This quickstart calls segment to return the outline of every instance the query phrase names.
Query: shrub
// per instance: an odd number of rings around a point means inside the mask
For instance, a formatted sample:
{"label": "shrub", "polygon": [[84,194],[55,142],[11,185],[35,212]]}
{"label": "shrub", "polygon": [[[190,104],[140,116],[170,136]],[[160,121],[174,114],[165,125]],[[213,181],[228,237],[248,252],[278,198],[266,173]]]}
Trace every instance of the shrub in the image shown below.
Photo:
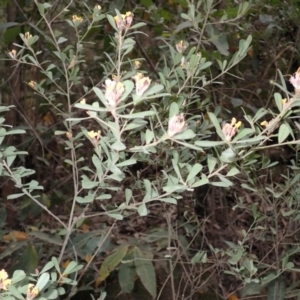
{"label": "shrub", "polygon": [[[282,256],[277,252],[283,248],[279,225],[291,217],[290,226],[294,226],[298,219],[297,189],[290,189],[298,180],[298,165],[295,159],[280,183],[261,182],[271,174],[261,170],[274,170],[275,163],[264,154],[265,149],[299,144],[296,135],[299,125],[292,117],[299,104],[299,69],[290,80],[296,91],[291,94],[287,91],[282,73],[278,72],[281,82],[277,86],[287,94],[286,100],[278,93],[274,94],[276,108],[257,108],[253,117],[248,112],[242,117],[233,112],[229,120],[221,122],[225,114],[222,106],[212,106],[208,90],[247,56],[252,39],[250,35],[239,41],[239,47],[229,60],[229,48],[226,36],[222,32],[232,21],[228,15],[219,16],[209,0],[196,5],[189,3],[187,12],[180,15],[184,21],[177,26],[173,36],[161,37],[155,41],[163,54],[158,63],[157,70],[150,75],[147,66],[135,51],[137,37],[143,34],[144,22],[136,22],[132,12],[120,13],[117,9],[112,13],[103,13],[99,4],[92,9],[87,6],[81,16],[69,12],[67,6],[51,20],[49,12],[53,7],[48,3],[36,3],[42,22],[47,27],[42,30],[31,24],[32,30],[19,35],[23,43],[15,43],[9,54],[14,63],[38,69],[39,80],[29,77],[31,73],[27,73],[28,85],[42,104],[46,105],[60,122],[55,128],[56,149],[48,158],[61,151],[55,161],[64,169],[63,177],[54,179],[57,186],[69,171],[71,180],[62,188],[56,188],[56,195],[64,203],[58,207],[49,205],[50,197],[36,179],[27,178],[35,174],[33,170],[14,165],[26,154],[12,146],[3,146],[1,166],[1,174],[13,181],[18,192],[10,195],[9,200],[21,198],[23,203],[33,203],[40,209],[32,212],[36,214],[47,213],[55,223],[50,233],[43,231],[46,221],[26,232],[12,231],[3,237],[18,246],[23,238],[24,254],[15,257],[32,262],[25,271],[15,271],[11,277],[2,269],[0,276],[5,299],[51,299],[56,299],[66,293],[68,298],[77,292],[77,282],[84,288],[94,282],[102,300],[106,294],[101,284],[116,271],[122,292],[132,292],[136,276],[153,298],[161,296],[163,288],[158,295],[154,262],[159,260],[167,272],[172,284],[172,298],[176,299],[176,293],[193,293],[204,288],[219,269],[237,282],[236,290],[242,290],[243,296],[257,294],[267,285],[271,296],[279,285],[279,293],[283,293],[285,285],[282,274],[299,271],[290,259],[298,252],[298,247],[288,247]],[[210,218],[199,224],[194,219],[178,218],[178,225],[173,224],[172,210],[186,199],[195,188],[205,187],[209,185],[227,190],[237,186],[234,209],[247,215],[252,221],[221,249],[206,240],[205,231]],[[90,79],[85,73],[91,66],[86,65],[88,47],[92,45],[98,49],[99,57],[93,57],[96,63],[101,63],[101,78],[90,72]],[[127,238],[116,238],[116,229],[128,231],[136,220],[152,227]],[[96,29],[110,28],[104,42],[95,46],[91,41]],[[264,258],[252,253],[252,247],[262,239],[270,249]],[[235,8],[235,20],[244,17],[250,5],[245,2]],[[2,142],[6,136],[26,133],[19,129],[8,130],[2,125]],[[150,224],[156,213],[164,225],[160,227]],[[193,249],[200,232],[204,242],[199,250]],[[49,129],[40,126],[35,134],[44,138]],[[187,277],[177,285],[176,270]],[[274,257],[276,265],[271,261],[272,243],[276,244]],[[33,275],[34,269],[42,263],[46,264],[42,270]],[[69,27],[59,28],[56,23],[64,21]],[[247,201],[249,194],[255,193],[255,201]],[[212,22],[220,16],[219,27]],[[228,296],[231,290],[223,291],[223,296]],[[26,269],[20,263],[15,269]],[[41,160],[50,165],[49,161],[41,156]],[[177,41],[179,35],[188,37]],[[92,280],[96,268],[97,278]],[[192,38],[190,31],[199,39]],[[3,106],[2,112],[10,108]],[[67,219],[60,214],[68,214]],[[12,252],[7,251],[2,258]]]}

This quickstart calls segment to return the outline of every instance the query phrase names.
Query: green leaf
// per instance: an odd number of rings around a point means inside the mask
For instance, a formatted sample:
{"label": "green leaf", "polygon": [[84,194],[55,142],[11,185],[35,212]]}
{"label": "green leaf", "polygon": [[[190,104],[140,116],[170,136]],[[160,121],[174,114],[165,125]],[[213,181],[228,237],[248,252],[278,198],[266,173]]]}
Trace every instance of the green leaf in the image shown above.
{"label": "green leaf", "polygon": [[205,251],[201,250],[197,252],[191,260],[191,262],[193,265],[199,262],[205,263],[207,260],[207,253]]}
{"label": "green leaf", "polygon": [[[53,300],[57,299],[59,295],[58,294],[57,290],[55,289],[50,289],[42,295],[48,300]],[[65,277],[61,278],[64,280]]]}
{"label": "green leaf", "polygon": [[146,98],[154,94],[156,94],[164,89],[164,86],[160,84],[156,84],[151,86],[150,87],[142,96]]}
{"label": "green leaf", "polygon": [[188,189],[187,188],[185,185],[174,184],[176,185],[171,185],[163,187],[163,190],[168,193],[178,192],[180,193]]}
{"label": "green leaf", "polygon": [[251,135],[255,133],[255,130],[251,128],[245,128],[240,131],[238,133],[233,140],[234,141],[236,141],[242,139],[243,137]]}
{"label": "green leaf", "polygon": [[236,167],[232,167],[226,175],[227,176],[234,176],[240,173],[240,172]]}
{"label": "green leaf", "polygon": [[89,194],[83,197],[78,196],[76,197],[76,201],[81,204],[87,204],[93,202],[95,197],[93,194]]}
{"label": "green leaf", "polygon": [[115,1],[111,1],[109,7],[109,12],[111,12],[114,16],[116,12],[116,10],[121,11],[123,9],[124,5],[124,0],[113,0]]}
{"label": "green leaf", "polygon": [[232,148],[229,148],[222,152],[220,159],[224,162],[227,163],[231,163],[235,160],[236,156],[236,154]]}
{"label": "green leaf", "polygon": [[68,39],[63,37],[59,37],[58,41],[56,42],[59,44],[63,43],[67,41],[68,41]]}
{"label": "green leaf", "polygon": [[168,197],[166,198],[160,198],[159,201],[169,203],[177,205],[175,204],[177,204],[177,200],[173,198]]}
{"label": "green leaf", "polygon": [[189,174],[186,181],[189,182],[190,180],[195,178],[198,173],[202,170],[203,166],[201,164],[197,163],[196,164],[192,166],[191,171],[190,169]]}
{"label": "green leaf", "polygon": [[223,145],[226,143],[222,141],[209,141],[201,140],[199,141],[195,141],[195,145],[199,146],[200,147],[207,148],[214,147],[218,146]]}
{"label": "green leaf", "polygon": [[18,263],[14,265],[14,268],[17,269],[21,269],[25,271],[27,273],[34,273],[34,272],[38,266],[38,255],[34,245],[29,245],[26,249],[25,251],[19,259]]}
{"label": "green leaf", "polygon": [[42,16],[44,15],[45,11],[45,9],[52,7],[52,5],[48,3],[40,3],[36,2],[36,4],[38,8],[39,12],[41,15]]}
{"label": "green leaf", "polygon": [[224,139],[224,135],[220,126],[219,122],[217,118],[214,113],[208,112],[208,115],[211,121],[216,129],[217,134],[218,134],[221,139]]}
{"label": "green leaf", "polygon": [[103,104],[106,108],[107,105],[107,101],[102,91],[102,90],[97,87],[93,87],[93,90],[99,99]]}
{"label": "green leaf", "polygon": [[285,294],[286,286],[284,281],[283,276],[279,276],[279,277],[273,280],[268,286],[268,295],[267,299],[270,300],[274,300],[274,299],[278,300],[282,300],[285,299]]}
{"label": "green leaf", "polygon": [[204,174],[202,174],[201,178],[202,179],[198,181],[194,183],[193,183],[191,187],[193,188],[201,186],[209,183],[209,181],[206,175]]}
{"label": "green leaf", "polygon": [[281,124],[281,125],[279,129],[278,138],[278,142],[279,144],[285,141],[288,136],[289,136],[291,132],[291,128],[285,123]]}
{"label": "green leaf", "polygon": [[178,140],[176,139],[181,140],[192,139],[197,135],[192,131],[194,130],[188,129],[184,131],[175,135],[173,138],[173,139]]}
{"label": "green leaf", "polygon": [[9,292],[16,298],[12,298],[12,300],[18,299],[25,300],[25,299],[15,286],[12,284],[10,285],[9,286]]}
{"label": "green leaf", "polygon": [[49,273],[42,273],[38,280],[36,284],[36,286],[39,290],[39,291],[43,290],[43,288],[47,285],[50,280],[50,276]]}
{"label": "green leaf", "polygon": [[13,22],[6,22],[8,23],[4,23],[0,24],[0,31],[4,30],[8,28],[16,26],[20,26],[22,25],[21,23]]}
{"label": "green leaf", "polygon": [[122,167],[135,164],[137,163],[136,159],[129,159],[120,163],[116,164],[117,167]]}
{"label": "green leaf", "polygon": [[95,182],[90,180],[90,179],[85,176],[82,177],[84,177],[81,183],[82,184],[82,188],[85,189],[92,189],[98,186],[99,184],[99,182]]}
{"label": "green leaf", "polygon": [[148,129],[147,128],[145,135],[145,140],[146,144],[147,144],[151,143],[152,139],[153,141],[154,135],[153,131],[152,131]]}
{"label": "green leaf", "polygon": [[71,274],[76,272],[81,269],[82,269],[83,265],[78,265],[78,263],[74,261],[71,261],[67,266],[65,270],[64,269],[63,274]]}
{"label": "green leaf", "polygon": [[40,272],[40,274],[41,274],[48,271],[54,267],[54,263],[51,261],[47,263]]}
{"label": "green leaf", "polygon": [[24,271],[20,270],[15,270],[17,271],[14,271],[12,279],[12,283],[15,284],[19,282],[24,280],[26,277],[26,273]]}
{"label": "green leaf", "polygon": [[34,237],[42,241],[46,242],[50,244],[61,246],[62,246],[62,240],[60,236],[58,235],[51,234],[45,233],[38,231],[32,231],[28,233],[29,235]]}
{"label": "green leaf", "polygon": [[117,220],[123,220],[123,216],[120,214],[107,213],[107,216],[113,218]]}
{"label": "green leaf", "polygon": [[[115,21],[112,15],[108,14],[107,13],[107,18],[110,24],[115,30],[116,31],[118,31]],[[114,14],[115,14],[115,11],[111,12]]]}
{"label": "green leaf", "polygon": [[126,188],[125,192],[125,196],[126,204],[128,205],[130,201],[132,198],[132,190],[127,188]]}
{"label": "green leaf", "polygon": [[116,151],[122,151],[126,149],[126,145],[120,141],[117,141],[111,145],[111,149],[115,150]]}
{"label": "green leaf", "polygon": [[146,216],[148,215],[148,211],[146,207],[145,203],[143,203],[140,205],[139,206],[137,210],[140,216]]}
{"label": "green leaf", "polygon": [[156,298],[157,292],[156,279],[155,272],[152,261],[151,260],[152,257],[150,255],[146,255],[142,253],[141,249],[135,246],[134,251],[134,256],[135,260],[136,272],[138,275],[142,283],[146,289],[151,295],[154,298]]}
{"label": "green leaf", "polygon": [[229,55],[229,50],[228,52],[229,46],[227,40],[227,36],[225,33],[221,33],[214,24],[207,24],[205,27],[206,32],[209,37],[209,41],[213,43],[221,54],[227,56]]}
{"label": "green leaf", "polygon": [[120,263],[126,254],[128,250],[129,246],[129,244],[124,244],[119,247],[110,255],[105,258],[100,268],[99,273],[99,277],[97,281],[100,283],[106,279],[112,271],[114,271],[116,268]]}
{"label": "green leaf", "polygon": [[147,123],[148,125],[148,122],[142,119],[135,119],[124,128],[124,131],[140,128],[146,127],[145,126]]}
{"label": "green leaf", "polygon": [[132,265],[132,263],[122,263],[119,268],[118,277],[120,286],[123,293],[130,293],[132,290],[133,289],[135,280],[136,272],[135,266]]}
{"label": "green leaf", "polygon": [[277,107],[280,112],[282,111],[282,98],[281,94],[277,93],[274,94],[275,102]]}
{"label": "green leaf", "polygon": [[112,195],[110,194],[102,194],[98,196],[94,199],[101,200],[107,200],[112,198]]}
{"label": "green leaf", "polygon": [[170,106],[169,113],[169,119],[170,119],[175,115],[179,113],[179,108],[178,103],[174,102],[172,102]]}
{"label": "green leaf", "polygon": [[140,118],[144,118],[146,117],[155,115],[155,112],[153,111],[143,111],[145,112],[131,113],[133,114],[118,115],[119,117],[129,119]]}
{"label": "green leaf", "polygon": [[208,155],[207,158],[207,165],[209,170],[209,174],[211,174],[215,168],[215,167],[217,163],[217,159],[214,157],[210,155]]}
{"label": "green leaf", "polygon": [[122,82],[124,86],[125,90],[120,100],[120,101],[124,101],[132,91],[134,89],[134,85],[133,81],[129,80],[124,80],[126,81]]}
{"label": "green leaf", "polygon": [[24,195],[24,193],[19,193],[17,194],[12,194],[7,196],[8,201],[9,200],[12,200],[20,197]]}

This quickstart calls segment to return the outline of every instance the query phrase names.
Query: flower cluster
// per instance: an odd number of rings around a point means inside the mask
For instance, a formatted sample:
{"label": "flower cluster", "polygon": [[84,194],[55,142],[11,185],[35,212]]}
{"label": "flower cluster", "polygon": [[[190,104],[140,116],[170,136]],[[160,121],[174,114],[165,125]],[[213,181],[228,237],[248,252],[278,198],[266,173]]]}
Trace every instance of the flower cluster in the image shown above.
{"label": "flower cluster", "polygon": [[36,82],[32,80],[32,82],[31,80],[28,84],[31,88],[35,89],[36,87]]}
{"label": "flower cluster", "polygon": [[32,40],[33,36],[28,32],[24,33],[26,34],[20,34],[20,38],[21,37],[23,41],[26,46],[30,46],[32,44]]}
{"label": "flower cluster", "polygon": [[83,21],[83,18],[76,15],[74,15],[72,16],[72,20],[75,26],[76,25],[77,25]]}
{"label": "flower cluster", "polygon": [[172,117],[169,121],[168,126],[168,137],[171,138],[175,135],[185,130],[187,126],[187,125],[185,121],[184,115],[181,113],[182,114],[177,114]]}
{"label": "flower cluster", "polygon": [[97,145],[101,137],[101,132],[99,129],[96,133],[93,129],[92,131],[90,131],[87,133],[89,138],[90,138],[93,144],[96,145]]}
{"label": "flower cluster", "polygon": [[8,290],[8,287],[11,283],[11,279],[8,278],[8,274],[7,273],[3,268],[0,272],[0,291],[3,290]]}
{"label": "flower cluster", "polygon": [[141,62],[136,60],[134,62],[134,69],[136,70],[140,68],[141,66]]}
{"label": "flower cluster", "polygon": [[136,93],[138,96],[142,96],[147,89],[149,88],[151,81],[152,80],[148,77],[143,77],[145,76],[141,73],[137,73],[133,78],[135,80],[136,86]]}
{"label": "flower cluster", "polygon": [[108,102],[109,106],[112,108],[116,108],[119,103],[122,96],[125,90],[123,83],[119,82],[116,77],[112,80],[109,79],[105,80],[105,97]]}
{"label": "flower cluster", "polygon": [[225,123],[222,128],[222,131],[224,135],[225,139],[227,142],[231,141],[231,140],[234,136],[241,125],[242,124],[241,121],[237,122],[236,118],[232,118],[232,119],[231,123]]}
{"label": "flower cluster", "polygon": [[118,15],[114,17],[115,22],[119,31],[121,31],[125,29],[129,29],[131,26],[133,20],[133,16],[134,16],[132,12],[126,12],[126,14],[121,14],[121,19]]}
{"label": "flower cluster", "polygon": [[29,284],[27,289],[27,293],[26,300],[31,300],[35,298],[39,293],[39,289],[33,284]]}

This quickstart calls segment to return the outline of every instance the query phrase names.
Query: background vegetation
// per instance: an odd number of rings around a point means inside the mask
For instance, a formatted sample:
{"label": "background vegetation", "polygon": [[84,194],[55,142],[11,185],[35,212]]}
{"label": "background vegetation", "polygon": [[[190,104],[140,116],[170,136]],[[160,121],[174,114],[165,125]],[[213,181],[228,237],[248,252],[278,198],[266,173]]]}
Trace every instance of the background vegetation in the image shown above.
{"label": "background vegetation", "polygon": [[0,143],[1,200],[0,296],[4,299],[295,299],[300,298],[299,281],[299,166],[298,151],[300,123],[298,119],[300,82],[299,61],[299,3],[295,1],[216,1],[212,0],[128,1],[56,1],[8,0],[1,2],[1,111]]}

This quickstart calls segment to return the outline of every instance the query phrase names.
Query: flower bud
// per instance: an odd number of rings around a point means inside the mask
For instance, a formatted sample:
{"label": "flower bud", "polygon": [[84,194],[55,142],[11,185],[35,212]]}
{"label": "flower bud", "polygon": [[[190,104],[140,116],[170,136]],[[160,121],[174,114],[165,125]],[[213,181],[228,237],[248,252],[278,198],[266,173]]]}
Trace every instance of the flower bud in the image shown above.
{"label": "flower bud", "polygon": [[186,129],[187,125],[185,121],[184,115],[181,113],[182,114],[177,114],[172,117],[169,121],[168,126],[168,137],[170,137],[170,138]]}
{"label": "flower bud", "polygon": [[234,136],[236,133],[238,129],[241,125],[242,124],[241,121],[237,122],[236,118],[232,118],[231,124],[227,123],[224,124],[222,130],[223,133],[226,141],[231,141],[231,140]]}
{"label": "flower bud", "polygon": [[107,100],[109,105],[113,108],[114,108],[119,104],[120,100],[121,97],[125,90],[123,83],[116,81],[116,79],[112,80],[108,79],[105,82],[106,91],[105,92],[105,97]]}
{"label": "flower bud", "polygon": [[148,77],[143,77],[145,76],[141,73],[137,73],[133,78],[135,80],[136,84],[136,93],[138,96],[142,96],[147,89],[149,88],[151,81],[152,80]]}

